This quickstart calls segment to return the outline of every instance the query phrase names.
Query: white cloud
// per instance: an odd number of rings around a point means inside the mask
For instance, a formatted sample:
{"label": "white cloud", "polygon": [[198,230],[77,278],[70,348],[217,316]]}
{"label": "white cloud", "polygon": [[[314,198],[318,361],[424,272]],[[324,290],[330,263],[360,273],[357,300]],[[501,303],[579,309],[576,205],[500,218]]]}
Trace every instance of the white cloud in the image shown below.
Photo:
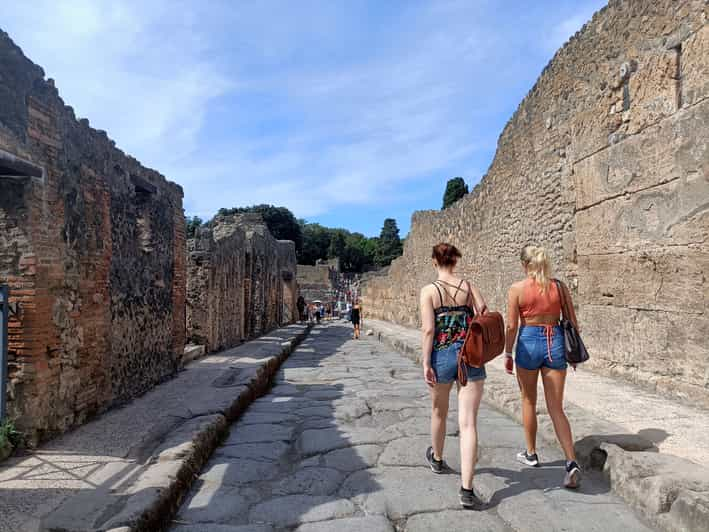
{"label": "white cloud", "polygon": [[429,4],[377,3],[374,15],[361,3],[315,1],[289,2],[252,2],[169,0],[37,0],[3,7],[3,27],[55,80],[65,100],[96,127],[106,129],[120,147],[184,186],[187,213],[208,217],[219,208],[263,202],[286,205],[299,216],[310,217],[359,205],[382,205],[419,198],[422,192],[408,189],[430,181],[460,175],[473,182],[488,163],[502,125],[547,59],[527,45],[530,31],[542,45],[554,46],[582,25],[591,13],[580,13],[559,23],[549,40],[545,31],[526,21],[512,22],[495,1],[441,0]]}
{"label": "white cloud", "polygon": [[92,126],[106,130],[119,146],[159,170],[175,158],[192,152],[210,101],[230,90],[233,86],[210,60],[201,45],[202,36],[185,10],[176,18],[174,9],[180,5],[165,1],[146,3],[137,1],[119,2],[84,0],[67,0],[60,2],[46,0],[27,4],[18,2],[3,8],[3,25],[31,59],[44,67],[48,77],[54,77],[63,99],[76,110],[77,116],[89,118]]}

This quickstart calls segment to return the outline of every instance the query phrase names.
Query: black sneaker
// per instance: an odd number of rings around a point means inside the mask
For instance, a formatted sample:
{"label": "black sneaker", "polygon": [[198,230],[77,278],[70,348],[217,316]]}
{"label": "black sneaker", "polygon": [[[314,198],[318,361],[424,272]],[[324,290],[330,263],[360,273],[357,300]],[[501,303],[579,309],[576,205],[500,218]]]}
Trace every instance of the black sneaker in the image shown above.
{"label": "black sneaker", "polygon": [[461,486],[459,493],[461,506],[467,509],[481,510],[484,509],[484,502],[475,494],[473,489],[468,490],[462,487]]}
{"label": "black sneaker", "polygon": [[567,461],[566,468],[566,472],[564,480],[564,488],[574,489],[578,488],[580,483],[581,469],[575,461]]}
{"label": "black sneaker", "polygon": [[534,467],[539,467],[539,461],[537,453],[529,454],[525,450],[519,453],[518,453],[516,457],[518,461],[526,465]]}
{"label": "black sneaker", "polygon": [[437,474],[440,474],[445,472],[447,468],[447,464],[442,460],[435,460],[433,450],[430,445],[426,451],[426,460],[430,467],[432,471]]}

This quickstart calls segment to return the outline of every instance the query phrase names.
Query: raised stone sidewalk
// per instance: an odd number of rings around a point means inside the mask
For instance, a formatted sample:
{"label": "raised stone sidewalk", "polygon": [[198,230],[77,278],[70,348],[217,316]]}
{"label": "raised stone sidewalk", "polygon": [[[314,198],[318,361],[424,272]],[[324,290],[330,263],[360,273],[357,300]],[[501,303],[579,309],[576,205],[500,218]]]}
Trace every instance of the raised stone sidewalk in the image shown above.
{"label": "raised stone sidewalk", "polygon": [[[638,388],[630,384],[597,375],[580,367],[577,372],[569,372],[565,396],[565,406],[572,428],[580,461],[584,467],[603,470],[613,490],[632,506],[646,515],[659,527],[668,531],[685,530],[709,530],[709,469],[703,466],[709,459],[709,412],[694,408]],[[516,380],[504,372],[503,361],[501,356],[486,366],[488,376],[483,400],[521,422],[521,407]],[[365,329],[371,329],[376,338],[420,363],[420,334],[418,330],[383,321],[367,320]],[[548,442],[556,442],[556,437],[545,407],[540,384],[538,409],[542,415],[539,419],[539,436]]]}
{"label": "raised stone sidewalk", "polygon": [[228,427],[252,401],[264,393],[281,363],[307,334],[308,328],[302,325],[290,325],[237,347],[193,362],[175,378],[161,385],[121,408],[114,409],[76,430],[50,442],[28,456],[12,458],[0,464],[0,532],[119,530],[152,531],[162,529],[191,483],[211,453],[228,431]]}

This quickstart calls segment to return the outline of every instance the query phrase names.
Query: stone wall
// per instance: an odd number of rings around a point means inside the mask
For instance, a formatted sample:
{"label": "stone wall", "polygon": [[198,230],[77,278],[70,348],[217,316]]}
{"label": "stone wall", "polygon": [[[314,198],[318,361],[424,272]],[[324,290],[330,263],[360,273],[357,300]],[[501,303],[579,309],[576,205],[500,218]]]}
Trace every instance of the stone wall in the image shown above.
{"label": "stone wall", "polygon": [[297,280],[300,291],[307,303],[318,300],[324,302],[331,301],[338,282],[339,272],[339,259],[335,258],[328,261],[320,260],[314,265],[298,265],[298,275]]}
{"label": "stone wall", "polygon": [[139,394],[176,372],[185,340],[185,238],[181,188],[120,151],[104,132],[90,128],[87,120],[77,120],[72,109],[63,103],[51,79],[45,81],[43,70],[28,60],[4,32],[0,32],[0,283],[9,283],[12,301],[19,304],[19,317],[10,322],[8,411],[32,442],[82,422],[95,413]]}
{"label": "stone wall", "polygon": [[297,297],[295,246],[293,242],[275,240],[259,214],[237,214],[239,215],[217,216],[210,225],[198,229],[194,238],[188,240],[187,293],[187,331],[189,341],[205,346],[207,353],[236,345],[247,339],[261,335],[281,325],[293,322],[295,318],[294,308]]}
{"label": "stone wall", "polygon": [[502,132],[494,160],[478,187],[447,210],[415,212],[403,256],[394,261],[387,276],[371,276],[363,298],[368,315],[408,325],[418,325],[418,294],[421,287],[435,278],[430,261],[431,246],[442,240],[459,246],[464,256],[459,270],[478,284],[493,308],[504,310],[508,285],[522,276],[518,254],[525,243],[544,244],[553,258],[557,275],[570,284],[592,358],[588,366],[599,372],[619,377],[709,406],[709,253],[709,49],[708,4],[703,0],[612,1],[556,54]]}

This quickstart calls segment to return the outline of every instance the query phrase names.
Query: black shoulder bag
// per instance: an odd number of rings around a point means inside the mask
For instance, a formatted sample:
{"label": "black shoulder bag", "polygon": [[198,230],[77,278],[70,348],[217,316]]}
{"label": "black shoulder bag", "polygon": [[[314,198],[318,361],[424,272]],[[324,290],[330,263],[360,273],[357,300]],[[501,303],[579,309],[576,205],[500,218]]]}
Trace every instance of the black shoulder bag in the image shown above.
{"label": "black shoulder bag", "polygon": [[554,279],[558,289],[560,297],[562,312],[562,318],[560,322],[564,335],[565,345],[565,357],[568,363],[575,364],[579,364],[587,361],[590,357],[577,329],[569,319],[570,314],[568,310],[568,302],[566,298],[566,291],[560,280]]}

